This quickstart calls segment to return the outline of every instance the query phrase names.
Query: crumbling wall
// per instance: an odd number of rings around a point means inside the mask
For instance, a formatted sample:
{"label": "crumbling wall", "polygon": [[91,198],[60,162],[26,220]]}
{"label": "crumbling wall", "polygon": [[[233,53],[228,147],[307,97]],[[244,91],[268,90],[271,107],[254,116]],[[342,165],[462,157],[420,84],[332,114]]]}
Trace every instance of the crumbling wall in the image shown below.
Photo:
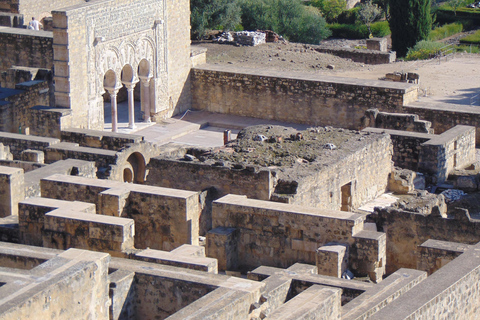
{"label": "crumbling wall", "polygon": [[367,218],[375,222],[379,231],[385,232],[387,236],[387,274],[391,273],[400,268],[411,268],[415,269],[417,265],[417,251],[419,246],[429,239],[452,241],[469,244],[474,244],[480,241],[480,221],[471,218],[468,214],[459,211],[455,216],[447,217],[446,212],[446,207],[443,196],[428,194],[422,191],[416,199],[413,198],[400,203],[399,205],[382,209],[377,207],[374,213]]}
{"label": "crumbling wall", "polygon": [[383,83],[379,85],[378,81],[314,76],[308,78],[295,76],[291,74],[253,73],[234,73],[226,67],[208,66],[192,68],[192,79],[193,109],[244,116],[316,125],[327,125],[346,128],[356,129],[360,127],[360,120],[364,114],[365,110],[377,107],[387,111],[396,110],[417,98],[417,85],[401,83]]}

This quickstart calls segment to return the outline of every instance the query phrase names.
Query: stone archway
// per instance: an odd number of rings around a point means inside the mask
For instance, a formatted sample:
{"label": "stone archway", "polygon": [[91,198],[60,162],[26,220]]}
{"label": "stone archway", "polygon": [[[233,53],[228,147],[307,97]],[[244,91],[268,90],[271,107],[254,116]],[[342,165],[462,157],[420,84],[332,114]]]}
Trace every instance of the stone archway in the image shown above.
{"label": "stone archway", "polygon": [[[140,184],[142,184],[145,182],[146,166],[146,161],[144,157],[141,153],[137,152],[133,152],[127,159],[127,161],[130,165],[132,169],[133,173],[133,177],[132,182]],[[124,182],[125,180],[125,176],[126,172],[124,171]],[[124,170],[129,168],[127,166]],[[128,178],[128,174],[127,172],[127,176]]]}

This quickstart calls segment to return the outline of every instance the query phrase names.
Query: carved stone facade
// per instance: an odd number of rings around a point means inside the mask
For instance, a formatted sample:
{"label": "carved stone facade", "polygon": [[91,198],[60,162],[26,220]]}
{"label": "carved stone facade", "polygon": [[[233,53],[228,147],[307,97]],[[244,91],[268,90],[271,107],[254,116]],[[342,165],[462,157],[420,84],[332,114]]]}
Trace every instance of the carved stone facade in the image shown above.
{"label": "carved stone facade", "polygon": [[[145,121],[149,121],[151,116],[158,117],[169,116],[190,107],[190,86],[188,76],[191,65],[189,44],[189,1],[175,1],[175,10],[178,14],[166,14],[174,4],[172,0],[149,0],[139,1],[124,0],[87,3],[53,12],[54,40],[55,98],[57,107],[70,107],[74,116],[74,127],[94,129],[102,129],[104,120],[103,94],[109,94],[112,102],[112,126],[115,131],[116,107],[116,95],[123,86],[127,88],[129,99],[129,113],[133,114],[133,90],[136,84],[141,86],[141,103]],[[132,115],[129,126],[134,127]]]}

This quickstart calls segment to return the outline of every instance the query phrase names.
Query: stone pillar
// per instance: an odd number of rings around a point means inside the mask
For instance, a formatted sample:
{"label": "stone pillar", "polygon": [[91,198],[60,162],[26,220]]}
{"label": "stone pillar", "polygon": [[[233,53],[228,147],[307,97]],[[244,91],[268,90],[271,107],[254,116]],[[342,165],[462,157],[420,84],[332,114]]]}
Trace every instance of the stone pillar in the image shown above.
{"label": "stone pillar", "polygon": [[128,127],[131,129],[135,129],[135,125],[134,98],[134,89],[137,82],[138,84],[138,80],[130,82],[123,82],[123,83],[127,89],[128,95],[128,105],[129,119],[129,123]]}
{"label": "stone pillar", "polygon": [[117,117],[117,95],[119,89],[121,89],[117,87],[115,88],[105,88],[108,92],[110,94],[111,100],[111,111],[112,117],[111,115],[112,121],[112,132],[117,132],[117,124],[118,120]]}
{"label": "stone pillar", "polygon": [[144,113],[144,119],[146,123],[150,123],[150,114],[151,110],[150,105],[150,81],[151,77],[147,76],[140,76],[141,83],[143,88],[143,95],[141,101],[143,107]]}

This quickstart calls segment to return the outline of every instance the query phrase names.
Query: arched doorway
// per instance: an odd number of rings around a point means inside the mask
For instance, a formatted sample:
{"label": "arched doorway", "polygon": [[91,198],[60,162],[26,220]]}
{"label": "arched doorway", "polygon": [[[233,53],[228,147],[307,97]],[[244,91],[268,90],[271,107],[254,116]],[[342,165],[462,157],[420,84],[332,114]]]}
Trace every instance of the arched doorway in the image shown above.
{"label": "arched doorway", "polygon": [[[133,171],[133,179],[130,180],[135,183],[142,184],[145,182],[146,164],[145,158],[142,154],[138,152],[134,152],[128,157],[127,161],[130,165],[131,167],[131,171]],[[130,182],[125,180],[125,178],[129,178],[129,173],[125,171],[125,169],[129,169],[130,171],[130,167],[129,166],[124,169],[124,181],[126,182]]]}

